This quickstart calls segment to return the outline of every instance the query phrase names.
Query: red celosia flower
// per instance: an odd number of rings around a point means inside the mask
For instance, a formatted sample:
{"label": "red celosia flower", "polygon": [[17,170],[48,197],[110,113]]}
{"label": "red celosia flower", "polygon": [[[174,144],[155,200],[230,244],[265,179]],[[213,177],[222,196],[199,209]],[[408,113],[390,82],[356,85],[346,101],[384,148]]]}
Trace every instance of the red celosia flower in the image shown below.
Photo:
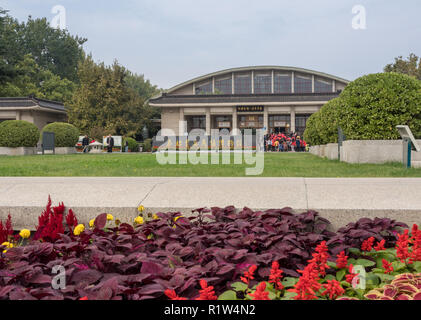
{"label": "red celosia flower", "polygon": [[200,292],[200,296],[195,300],[217,300],[218,298],[215,294],[214,287],[212,286],[208,286],[207,282],[204,280],[200,280],[200,282],[199,282],[202,289],[202,290],[198,291]]}
{"label": "red celosia flower", "polygon": [[254,273],[257,269],[257,266],[255,265],[253,265],[249,267],[248,271],[244,272],[244,277],[240,277],[240,278],[244,283],[249,284],[251,279],[252,281],[254,278]]}
{"label": "red celosia flower", "polygon": [[69,209],[69,211],[67,215],[66,216],[66,222],[68,227],[71,233],[72,231],[73,233],[73,228],[77,226],[78,225],[78,221],[72,210],[73,209]]}
{"label": "red celosia flower", "polygon": [[181,297],[177,296],[177,295],[174,290],[172,290],[168,289],[164,291],[165,295],[171,300],[188,300],[185,298]]}
{"label": "red celosia flower", "polygon": [[326,241],[323,241],[317,246],[315,250],[317,252],[312,254],[313,258],[307,262],[311,263],[309,264],[314,263],[317,267],[318,272],[323,276],[327,275],[326,274],[325,270],[329,268],[328,264],[327,266],[327,261],[329,257],[328,253],[328,248],[326,244]]}
{"label": "red celosia flower", "polygon": [[271,272],[269,276],[269,283],[273,283],[276,289],[278,290],[282,290],[284,287],[281,282],[283,275],[282,277],[283,272],[280,268],[279,270],[279,264],[276,260],[272,263],[272,267]]}
{"label": "red celosia flower", "polygon": [[8,217],[4,225],[0,219],[0,244],[4,242],[8,242],[9,236],[12,236],[13,234],[13,229],[12,225],[11,216],[12,215],[8,214]]}
{"label": "red celosia flower", "polygon": [[[352,272],[354,272],[353,268],[354,269],[352,264],[350,264],[349,267],[348,272],[349,270],[349,274],[345,276],[346,281],[351,284],[352,284],[354,278],[358,276],[359,275]],[[357,284],[359,281],[359,279],[357,279]]]}
{"label": "red celosia flower", "polygon": [[294,297],[295,300],[312,300],[317,299],[316,292],[321,289],[321,284],[318,282],[319,278],[319,274],[317,266],[315,263],[311,263],[305,267],[304,270],[296,270],[302,274],[298,281],[295,285],[293,289],[289,289],[288,291],[297,293],[297,296]]}
{"label": "red celosia flower", "polygon": [[82,297],[78,300],[89,300],[87,296],[83,296],[85,297]]}
{"label": "red celosia flower", "polygon": [[398,235],[398,239],[396,243],[396,254],[402,263],[405,263],[406,259],[410,256],[408,245],[409,247],[409,241],[408,230],[405,230],[403,234]]}
{"label": "red celosia flower", "polygon": [[391,262],[390,264],[387,260],[383,259],[382,258],[382,263],[383,267],[385,270],[385,274],[389,274],[394,271],[394,269]]}
{"label": "red celosia flower", "polygon": [[269,292],[265,291],[266,287],[266,283],[265,282],[261,282],[257,287],[255,292],[250,294],[249,295],[254,298],[251,300],[270,300],[268,296],[269,294]]}
{"label": "red celosia flower", "polygon": [[343,269],[347,267],[348,261],[348,256],[345,255],[345,251],[343,251],[338,255],[337,256],[336,265],[338,269]]}
{"label": "red celosia flower", "polygon": [[322,294],[323,296],[327,296],[332,300],[336,299],[338,297],[343,295],[345,291],[339,282],[335,280],[328,280],[326,284],[325,284],[322,286],[326,289]]}
{"label": "red celosia flower", "polygon": [[362,251],[369,251],[367,252],[371,251],[374,243],[375,239],[374,237],[371,237],[369,238],[364,241],[363,242],[361,248]]}
{"label": "red celosia flower", "polygon": [[385,250],[384,244],[385,246],[385,241],[384,239],[379,242],[377,244],[374,248],[376,251],[380,251]]}

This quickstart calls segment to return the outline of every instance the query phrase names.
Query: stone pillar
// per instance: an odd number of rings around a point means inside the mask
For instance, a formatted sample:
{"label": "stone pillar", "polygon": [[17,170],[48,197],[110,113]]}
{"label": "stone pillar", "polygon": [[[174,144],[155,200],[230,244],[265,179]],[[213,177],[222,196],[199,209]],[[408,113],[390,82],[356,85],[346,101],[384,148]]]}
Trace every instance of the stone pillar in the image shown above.
{"label": "stone pillar", "polygon": [[291,132],[295,132],[296,129],[295,124],[295,108],[293,107],[291,107],[291,121],[290,128]]}
{"label": "stone pillar", "polygon": [[268,108],[270,107],[265,106],[264,109],[264,126],[266,129],[264,133],[264,134],[268,134],[269,132],[269,119]]}
{"label": "stone pillar", "polygon": [[210,108],[206,108],[206,135],[210,135],[211,133],[211,115]]}
{"label": "stone pillar", "polygon": [[291,93],[295,93],[295,75],[294,70],[291,74]]}
{"label": "stone pillar", "polygon": [[238,133],[238,121],[237,108],[235,107],[233,107],[232,118],[232,133],[233,135],[237,135]]}
{"label": "stone pillar", "polygon": [[181,136],[185,134],[186,134],[187,130],[187,124],[183,122],[187,121],[185,119],[184,112],[184,108],[180,107],[179,110],[180,110],[179,125],[179,135]]}

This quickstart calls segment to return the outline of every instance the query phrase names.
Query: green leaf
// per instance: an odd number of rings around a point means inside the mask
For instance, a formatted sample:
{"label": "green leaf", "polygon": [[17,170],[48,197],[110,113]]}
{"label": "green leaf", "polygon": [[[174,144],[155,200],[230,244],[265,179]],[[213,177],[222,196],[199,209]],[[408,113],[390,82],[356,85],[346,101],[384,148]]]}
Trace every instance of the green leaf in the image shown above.
{"label": "green leaf", "polygon": [[231,290],[230,290],[228,291],[227,291],[221,294],[218,298],[218,300],[238,300],[237,297],[236,292]]}
{"label": "green leaf", "polygon": [[361,253],[360,249],[356,248],[350,248],[348,249],[350,254],[351,253],[352,253],[356,255],[361,255]]}
{"label": "green leaf", "polygon": [[372,261],[364,259],[360,259],[356,260],[355,266],[356,265],[360,265],[364,267],[371,267],[376,265],[376,263]]}
{"label": "green leaf", "polygon": [[288,277],[285,278],[281,281],[283,282],[281,282],[284,287],[287,288],[293,287],[298,281],[298,278]]}
{"label": "green leaf", "polygon": [[242,282],[236,282],[232,284],[231,285],[232,289],[238,292],[239,291],[243,292],[247,290],[248,289],[248,285]]}
{"label": "green leaf", "polygon": [[328,261],[327,264],[329,267],[336,268],[336,263],[331,261]]}
{"label": "green leaf", "polygon": [[404,270],[406,268],[406,264],[401,262],[402,261],[394,261],[393,263],[392,261],[392,266],[395,272],[398,271]]}
{"label": "green leaf", "polygon": [[416,271],[421,273],[421,261],[415,261],[412,266],[413,266],[413,267]]}
{"label": "green leaf", "polygon": [[328,274],[330,275],[326,275],[325,280],[336,280],[336,277],[334,275]]}
{"label": "green leaf", "polygon": [[336,280],[340,282],[344,277],[346,273],[346,270],[344,269],[339,270],[336,274]]}
{"label": "green leaf", "polygon": [[292,300],[296,295],[297,297],[297,293],[293,292],[286,292],[282,298],[280,299],[283,300]]}

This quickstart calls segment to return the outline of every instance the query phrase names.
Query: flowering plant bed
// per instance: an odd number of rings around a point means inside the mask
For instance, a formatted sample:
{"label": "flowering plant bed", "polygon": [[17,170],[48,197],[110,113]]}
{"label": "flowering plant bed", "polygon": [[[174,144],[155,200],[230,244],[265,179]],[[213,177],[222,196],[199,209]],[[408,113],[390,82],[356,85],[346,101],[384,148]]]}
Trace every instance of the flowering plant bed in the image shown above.
{"label": "flowering plant bed", "polygon": [[[245,208],[237,213],[234,207],[194,210],[195,216],[187,218],[178,213],[157,213],[149,220],[142,216],[143,206],[139,207],[140,214],[132,224],[121,223],[110,214],[100,214],[86,226],[78,223],[76,216],[70,209],[67,214],[64,205],[52,207],[51,200],[39,219],[39,225],[32,236],[28,229],[14,235],[11,218],[0,226],[0,299],[102,299],[193,299],[208,300],[297,299],[301,300],[318,299],[418,299],[421,285],[421,233],[415,225],[409,233],[406,225],[387,219],[362,219],[335,232],[329,231],[329,222],[312,210],[295,216],[289,208],[259,212]],[[52,269],[60,265],[65,269],[64,286],[54,290],[55,274]],[[363,267],[366,274],[364,279],[357,274],[357,267]]]}

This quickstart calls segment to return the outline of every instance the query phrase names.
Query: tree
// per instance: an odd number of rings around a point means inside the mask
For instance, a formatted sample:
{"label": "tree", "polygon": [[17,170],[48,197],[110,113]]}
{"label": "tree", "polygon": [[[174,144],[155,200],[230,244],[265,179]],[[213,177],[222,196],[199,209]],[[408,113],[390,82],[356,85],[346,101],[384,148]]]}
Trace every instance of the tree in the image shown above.
{"label": "tree", "polygon": [[401,55],[397,58],[395,58],[395,62],[392,64],[388,64],[384,69],[385,72],[393,72],[405,74],[416,78],[421,81],[421,59],[416,55],[412,53],[411,53],[407,59],[408,60],[404,60]]}
{"label": "tree", "polygon": [[130,136],[135,134],[142,128],[142,118],[144,99],[139,96],[135,91],[127,86],[125,80],[128,74],[127,70],[116,62],[111,66],[106,66],[102,63],[97,64],[93,61],[92,56],[88,55],[79,65],[78,75],[80,83],[68,105],[68,113],[69,121],[85,133],[102,128],[107,133]]}

